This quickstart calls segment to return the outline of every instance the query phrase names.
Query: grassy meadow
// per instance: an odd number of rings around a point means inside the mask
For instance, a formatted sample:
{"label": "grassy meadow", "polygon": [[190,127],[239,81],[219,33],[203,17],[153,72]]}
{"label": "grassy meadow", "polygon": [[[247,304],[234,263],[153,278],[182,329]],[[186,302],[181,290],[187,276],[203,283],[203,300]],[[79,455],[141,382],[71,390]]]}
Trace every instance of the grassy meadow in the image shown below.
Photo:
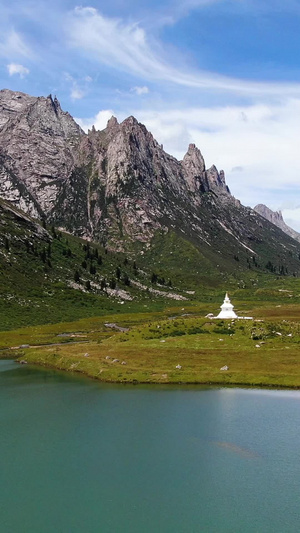
{"label": "grassy meadow", "polygon": [[[239,290],[231,297],[239,314],[253,316],[254,320],[211,320],[204,317],[209,311],[217,313],[218,303],[180,302],[180,305],[137,312],[127,311],[55,324],[42,325],[0,332],[0,346],[2,357],[18,358],[29,363],[52,367],[70,372],[80,372],[94,378],[109,382],[132,383],[177,383],[288,387],[300,387],[300,306],[294,301],[298,296],[289,289],[267,289],[251,302],[247,299],[238,301]],[[220,370],[225,364],[229,370]]]}

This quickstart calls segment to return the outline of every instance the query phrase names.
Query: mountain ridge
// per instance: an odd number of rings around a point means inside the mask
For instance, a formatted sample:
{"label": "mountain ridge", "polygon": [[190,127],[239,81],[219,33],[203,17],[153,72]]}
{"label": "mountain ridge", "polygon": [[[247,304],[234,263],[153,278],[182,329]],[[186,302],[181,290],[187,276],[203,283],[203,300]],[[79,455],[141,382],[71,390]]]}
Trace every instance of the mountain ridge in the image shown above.
{"label": "mountain ridge", "polygon": [[286,224],[283,218],[281,211],[273,211],[264,204],[257,204],[253,209],[262,216],[281,229],[285,233],[294,239],[300,242],[300,234],[295,230]]}
{"label": "mountain ridge", "polygon": [[173,232],[200,250],[203,261],[220,270],[226,272],[257,268],[298,275],[300,268],[300,245],[252,209],[244,206],[232,196],[225,180],[225,174],[214,166],[207,169],[201,152],[194,144],[190,144],[182,162],[166,153],[146,127],[131,116],[120,123],[112,116],[104,130],[98,132],[94,127],[86,134],[68,113],[63,112],[56,97],[34,97],[5,90],[0,92],[0,168],[0,196],[33,216],[86,239],[97,241],[112,250],[136,253],[149,250],[157,234],[166,235]]}

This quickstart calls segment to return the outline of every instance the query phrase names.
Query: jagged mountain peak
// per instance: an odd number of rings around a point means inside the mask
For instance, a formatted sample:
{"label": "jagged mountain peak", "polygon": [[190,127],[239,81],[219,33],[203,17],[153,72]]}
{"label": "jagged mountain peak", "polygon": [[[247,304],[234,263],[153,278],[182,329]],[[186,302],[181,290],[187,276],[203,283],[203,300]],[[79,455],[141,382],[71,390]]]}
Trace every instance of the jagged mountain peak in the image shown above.
{"label": "jagged mountain peak", "polygon": [[259,204],[254,207],[254,211],[256,212],[276,226],[278,227],[285,233],[294,239],[300,242],[300,234],[292,228],[286,224],[283,218],[281,210],[276,211],[272,211],[270,208],[263,204]]}
{"label": "jagged mountain peak", "polygon": [[107,124],[106,129],[113,129],[118,126],[119,126],[119,123],[116,117],[114,116],[113,116],[108,120]]}
{"label": "jagged mountain peak", "polygon": [[283,218],[282,213],[280,210],[276,211],[271,210],[269,207],[263,204],[257,204],[254,208],[254,210],[266,218],[269,217],[270,219],[270,221],[272,221],[271,219],[275,220],[279,220],[283,221]]}
{"label": "jagged mountain peak", "polygon": [[200,151],[195,144],[191,143],[188,148],[188,150],[183,159],[181,163],[186,180],[190,189],[195,192],[201,188],[201,184],[205,178],[205,164],[204,159]]}
{"label": "jagged mountain peak", "polygon": [[81,137],[84,133],[68,112],[63,112],[58,101],[50,95],[46,97],[32,97],[24,94],[11,91],[0,91],[0,123],[2,127],[0,131],[0,189],[1,197],[11,201],[30,214],[37,217],[48,216],[56,203],[64,182],[70,175],[74,166]]}
{"label": "jagged mountain peak", "polygon": [[199,176],[200,175],[205,171],[205,162],[201,152],[197,146],[193,143],[189,144],[188,150],[184,157],[182,162],[183,166],[187,168],[188,169],[193,169],[193,172],[199,172]]}
{"label": "jagged mountain peak", "polygon": [[206,172],[208,187],[209,189],[219,193],[231,196],[231,194],[229,188],[226,183],[225,178],[225,174],[224,170],[218,171],[215,165],[212,165]]}
{"label": "jagged mountain peak", "polygon": [[130,116],[123,120],[122,125],[141,126],[142,124],[132,115],[130,115]]}

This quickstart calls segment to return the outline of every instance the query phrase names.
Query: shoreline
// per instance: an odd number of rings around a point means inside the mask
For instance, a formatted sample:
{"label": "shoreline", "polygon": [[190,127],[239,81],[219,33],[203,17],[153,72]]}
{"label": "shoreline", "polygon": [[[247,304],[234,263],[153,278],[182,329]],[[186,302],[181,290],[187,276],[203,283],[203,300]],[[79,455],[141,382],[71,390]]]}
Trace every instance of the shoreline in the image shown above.
{"label": "shoreline", "polygon": [[[206,386],[215,387],[238,388],[282,390],[300,390],[300,384],[296,385],[272,384],[263,382],[257,383],[253,383],[238,381],[173,381],[167,380],[163,381],[155,380],[138,380],[134,378],[130,379],[104,379],[99,376],[90,374],[83,370],[69,369],[54,365],[55,364],[44,363],[33,361],[29,361],[25,362],[31,367],[45,368],[55,370],[66,373],[70,375],[81,375],[95,381],[108,384],[131,385],[165,385],[170,386],[174,385],[185,386]],[[19,358],[4,357],[0,356],[0,360],[10,360],[20,364]]]}

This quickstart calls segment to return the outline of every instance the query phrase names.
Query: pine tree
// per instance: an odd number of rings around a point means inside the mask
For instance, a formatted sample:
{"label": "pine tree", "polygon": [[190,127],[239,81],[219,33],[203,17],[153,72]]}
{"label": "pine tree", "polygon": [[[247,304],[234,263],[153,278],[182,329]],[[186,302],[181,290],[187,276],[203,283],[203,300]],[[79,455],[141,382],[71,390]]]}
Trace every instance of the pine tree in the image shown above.
{"label": "pine tree", "polygon": [[45,264],[46,262],[46,260],[47,258],[45,249],[44,248],[40,254],[41,259]]}
{"label": "pine tree", "polygon": [[91,257],[90,250],[89,242],[86,246],[86,252],[85,259],[89,259]]}
{"label": "pine tree", "polygon": [[130,280],[129,276],[125,273],[123,277],[123,282],[126,286],[130,286]]}
{"label": "pine tree", "polygon": [[115,289],[116,287],[116,282],[115,278],[111,278],[110,283],[109,281],[109,286],[111,289]]}

